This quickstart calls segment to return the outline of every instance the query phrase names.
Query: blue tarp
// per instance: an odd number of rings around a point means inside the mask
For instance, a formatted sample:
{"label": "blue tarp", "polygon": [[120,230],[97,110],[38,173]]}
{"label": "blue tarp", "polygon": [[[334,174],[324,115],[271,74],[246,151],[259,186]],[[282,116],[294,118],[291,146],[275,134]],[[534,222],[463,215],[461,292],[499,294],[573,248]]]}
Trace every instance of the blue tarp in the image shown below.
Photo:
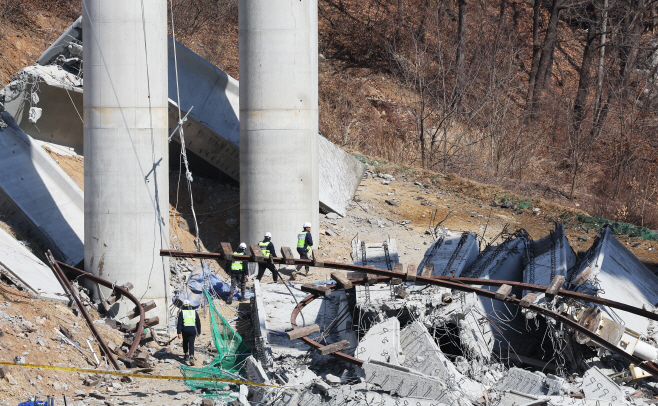
{"label": "blue tarp", "polygon": [[[191,307],[195,308],[206,302],[202,291],[207,290],[211,295],[227,300],[230,288],[230,280],[224,280],[210,272],[209,268],[205,260],[200,267],[194,270],[190,275],[188,279],[187,286],[188,290],[183,292],[178,296],[174,297],[174,302],[177,300],[183,301],[189,299]],[[234,293],[234,299],[237,300],[240,293],[238,286]],[[245,296],[248,299],[253,297],[253,292],[247,290]]]}

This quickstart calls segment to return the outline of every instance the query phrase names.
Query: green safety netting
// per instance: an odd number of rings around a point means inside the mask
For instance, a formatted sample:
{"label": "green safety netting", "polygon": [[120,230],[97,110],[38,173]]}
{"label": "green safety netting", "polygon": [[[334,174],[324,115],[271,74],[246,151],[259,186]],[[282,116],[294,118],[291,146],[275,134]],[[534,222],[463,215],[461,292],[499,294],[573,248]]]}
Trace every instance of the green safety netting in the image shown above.
{"label": "green safety netting", "polygon": [[[654,233],[649,228],[636,226],[625,222],[615,222],[599,216],[592,217],[579,214],[575,218],[580,222],[594,229],[599,229],[609,224],[612,232],[617,235],[627,235],[631,237],[639,237],[646,240],[658,241],[658,234]],[[560,217],[567,219],[565,214]]]}
{"label": "green safety netting", "polygon": [[[225,379],[246,380],[243,375],[243,367],[245,359],[251,354],[251,349],[244,341],[240,334],[235,331],[217,309],[211,296],[208,292],[204,291],[209,307],[211,320],[211,333],[214,345],[218,354],[213,359],[209,365],[202,368],[198,368],[181,365],[181,371],[184,377],[209,377]],[[186,385],[192,390],[202,389],[200,396],[225,400],[232,400],[239,391],[239,385],[221,382],[203,381],[185,381]]]}

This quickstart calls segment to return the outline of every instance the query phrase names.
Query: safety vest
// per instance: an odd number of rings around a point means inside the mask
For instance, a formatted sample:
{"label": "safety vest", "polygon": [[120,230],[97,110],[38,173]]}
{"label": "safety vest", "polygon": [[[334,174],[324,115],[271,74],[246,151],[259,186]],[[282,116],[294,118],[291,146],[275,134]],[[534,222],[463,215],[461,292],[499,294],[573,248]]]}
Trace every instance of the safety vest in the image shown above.
{"label": "safety vest", "polygon": [[[243,271],[243,263],[239,261],[233,261],[231,266],[231,270],[236,271]],[[237,252],[232,253],[235,255],[242,255],[244,254]]]}
{"label": "safety vest", "polygon": [[196,311],[194,310],[182,310],[183,316],[183,325],[184,327],[188,327],[195,326],[196,324]]}
{"label": "safety vest", "polygon": [[261,251],[265,257],[269,257],[270,255],[270,251],[266,248],[269,246],[270,242],[262,241],[263,242],[259,242],[259,246],[261,250]]}
{"label": "safety vest", "polygon": [[[297,248],[304,248],[306,243],[306,235],[309,233],[306,231],[304,231],[299,234],[298,235],[298,243]],[[309,252],[311,252],[312,248],[313,247],[309,246],[305,249]]]}

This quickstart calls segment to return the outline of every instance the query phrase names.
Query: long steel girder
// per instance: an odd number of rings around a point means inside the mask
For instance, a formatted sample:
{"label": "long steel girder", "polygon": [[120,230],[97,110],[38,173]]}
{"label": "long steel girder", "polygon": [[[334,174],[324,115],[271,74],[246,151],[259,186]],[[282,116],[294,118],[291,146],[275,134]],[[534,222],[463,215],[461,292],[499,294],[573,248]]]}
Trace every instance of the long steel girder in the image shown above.
{"label": "long steel girder", "polygon": [[[476,285],[499,286],[503,284],[534,291],[546,292],[547,287],[543,286],[523,283],[472,278],[427,277],[416,275],[415,283],[439,286],[456,290],[475,293],[480,296],[495,300],[501,300],[496,298],[496,292],[487,290],[472,286]],[[532,311],[560,322],[578,332],[588,337],[593,341],[653,375],[658,378],[658,365],[650,361],[645,361],[626,352],[570,319],[557,313],[534,304],[530,304],[527,308]],[[341,263],[333,262],[318,262],[311,260],[274,257],[266,260],[279,264],[304,265],[360,272],[377,275],[377,282],[386,282],[393,278],[406,280],[407,274],[399,272]],[[658,320],[658,315],[645,310],[626,305],[622,303],[560,289],[557,295],[604,305],[647,317],[654,320]],[[215,253],[161,250],[161,255],[182,258],[199,258],[221,260],[227,260],[223,253]],[[296,321],[297,316],[301,310],[318,296],[310,293],[293,311],[291,315],[291,323],[294,329],[298,328]],[[361,365],[363,361],[343,353],[337,352],[330,355],[356,365]],[[250,262],[255,260],[251,255],[233,255],[232,261]],[[521,307],[521,300],[513,296],[508,296],[500,301]],[[316,349],[323,346],[306,336],[301,339],[308,345]],[[368,278],[351,280],[354,285],[368,283]],[[329,290],[333,291],[341,288],[336,284],[326,286]]]}

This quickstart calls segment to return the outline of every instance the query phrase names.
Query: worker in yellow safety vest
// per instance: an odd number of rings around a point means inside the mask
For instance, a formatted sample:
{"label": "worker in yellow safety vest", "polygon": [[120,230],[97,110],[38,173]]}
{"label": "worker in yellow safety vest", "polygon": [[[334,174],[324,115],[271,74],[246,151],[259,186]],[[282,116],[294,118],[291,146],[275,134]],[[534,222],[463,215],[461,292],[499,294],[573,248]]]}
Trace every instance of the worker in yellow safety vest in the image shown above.
{"label": "worker in yellow safety vest", "polygon": [[[272,234],[269,232],[265,233],[263,241],[258,243],[260,249],[266,259],[270,258],[270,257],[275,255],[275,248],[271,240]],[[271,262],[259,262],[258,264],[259,270],[256,279],[260,281],[263,276],[266,269],[268,269],[271,271],[274,283],[277,283],[279,275],[273,263]]]}
{"label": "worker in yellow safety vest", "polygon": [[194,344],[196,336],[200,334],[201,330],[201,323],[197,312],[190,305],[189,300],[184,300],[182,309],[179,313],[178,318],[177,329],[178,339],[182,338],[183,342],[184,362],[194,365],[195,361],[194,352]]}
{"label": "worker in yellow safety vest", "polygon": [[[297,239],[297,251],[299,254],[301,259],[309,259],[309,255],[312,251],[313,242],[311,233],[311,229],[312,225],[309,221],[303,224],[303,231],[298,234]],[[298,273],[302,267],[302,265],[299,265],[295,268]],[[309,273],[310,267],[306,265],[306,275],[310,274]],[[296,279],[294,272],[291,277],[292,281]]]}
{"label": "worker in yellow safety vest", "polygon": [[[240,288],[241,293],[240,300],[245,300],[246,282],[248,278],[247,268],[244,262],[240,261],[227,261],[227,268],[229,271],[231,278],[231,284],[227,304],[232,304],[233,300],[233,294],[239,282]],[[246,243],[242,242],[239,246],[238,251],[233,253],[235,255],[244,255],[246,248]]]}

